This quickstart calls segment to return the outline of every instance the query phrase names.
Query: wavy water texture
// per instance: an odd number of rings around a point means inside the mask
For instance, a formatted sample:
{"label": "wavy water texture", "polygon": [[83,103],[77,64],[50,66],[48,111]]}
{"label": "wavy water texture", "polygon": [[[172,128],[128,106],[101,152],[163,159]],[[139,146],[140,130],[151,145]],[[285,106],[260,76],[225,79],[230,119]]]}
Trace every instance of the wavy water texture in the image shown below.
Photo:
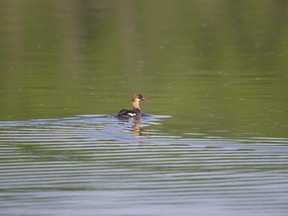
{"label": "wavy water texture", "polygon": [[288,171],[288,139],[281,138],[254,137],[248,140],[242,140],[203,138],[185,138],[165,135],[163,131],[158,130],[153,127],[162,124],[167,116],[145,115],[141,121],[122,121],[112,116],[106,115],[90,115],[60,119],[5,122],[0,122],[0,190],[1,214],[10,215],[82,215],[85,208],[85,215],[91,215],[96,212],[100,215],[134,215],[146,209],[144,215],[189,215],[194,214],[209,215],[213,214],[222,215],[286,215],[288,211]]}

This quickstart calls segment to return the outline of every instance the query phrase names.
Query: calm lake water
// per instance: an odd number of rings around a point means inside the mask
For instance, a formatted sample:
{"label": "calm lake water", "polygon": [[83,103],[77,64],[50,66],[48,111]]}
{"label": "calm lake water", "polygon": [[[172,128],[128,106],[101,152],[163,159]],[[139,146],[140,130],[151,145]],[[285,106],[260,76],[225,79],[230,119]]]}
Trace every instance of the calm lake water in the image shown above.
{"label": "calm lake water", "polygon": [[[135,215],[182,215],[239,215],[284,216],[288,215],[288,1],[257,0],[253,1],[163,0],[156,1],[146,0],[101,1],[59,0],[42,1],[34,0],[2,0],[0,10],[0,168],[0,214],[5,216],[28,215],[110,215],[120,216]],[[141,120],[118,120],[114,115],[121,109],[130,107],[130,96],[136,92],[153,99],[140,105],[145,114]]]}

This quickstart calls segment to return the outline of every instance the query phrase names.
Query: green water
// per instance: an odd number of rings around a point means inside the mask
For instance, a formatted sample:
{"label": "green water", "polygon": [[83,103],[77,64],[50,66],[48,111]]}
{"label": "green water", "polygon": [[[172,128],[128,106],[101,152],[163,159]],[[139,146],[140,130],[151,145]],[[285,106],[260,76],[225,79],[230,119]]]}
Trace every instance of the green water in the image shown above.
{"label": "green water", "polygon": [[243,1],[239,2],[221,1],[101,1],[15,1],[2,1],[0,39],[1,50],[0,79],[1,120],[11,120],[65,117],[77,114],[104,114],[116,113],[119,109],[129,106],[128,100],[133,93],[138,92],[153,98],[153,102],[145,105],[144,112],[170,115],[175,117],[170,123],[185,132],[198,127],[245,133],[258,133],[262,136],[276,136],[287,137],[288,78],[287,71],[288,31],[286,19],[288,7],[286,1]]}
{"label": "green water", "polygon": [[[53,215],[83,215],[82,209],[87,209],[89,216],[101,208],[103,215],[134,215],[150,208],[148,215],[189,215],[193,214],[208,215],[212,212],[222,215],[257,215],[286,215],[287,188],[288,96],[288,1],[258,0],[251,1],[203,0],[121,0],[100,1],[84,0],[2,0],[0,10],[0,153],[2,165],[0,172],[4,177],[0,178],[3,208],[0,209],[8,215],[16,215],[20,212],[29,215],[39,215],[39,209],[45,209],[43,215],[48,215],[53,208]],[[142,112],[152,115],[140,125],[141,133],[135,133],[139,128],[130,122],[119,122],[105,117],[113,115],[121,109],[130,107],[130,98],[136,92],[153,99],[141,104]],[[74,119],[71,123],[64,120],[80,115],[93,115],[91,120]],[[99,191],[103,200],[95,203]],[[92,118],[100,114],[105,114],[104,118]],[[33,204],[39,200],[39,208]],[[115,207],[115,211],[109,209],[111,205]],[[67,211],[59,211],[63,206]],[[159,117],[161,121],[153,121]],[[58,167],[53,175],[54,167]]]}
{"label": "green water", "polygon": [[128,101],[132,93],[139,92],[154,99],[151,103],[143,105],[142,110],[148,113],[170,115],[174,117],[168,124],[172,131],[175,124],[182,134],[193,128],[202,128],[232,131],[236,133],[255,133],[261,136],[272,136],[287,137],[288,77],[287,71],[288,65],[287,58],[288,44],[287,3],[283,1],[243,1],[239,2],[221,1],[86,1],[14,1],[2,1],[0,39],[0,80],[1,120],[13,120],[64,117],[80,114],[110,114],[118,112],[122,108],[131,106]]}

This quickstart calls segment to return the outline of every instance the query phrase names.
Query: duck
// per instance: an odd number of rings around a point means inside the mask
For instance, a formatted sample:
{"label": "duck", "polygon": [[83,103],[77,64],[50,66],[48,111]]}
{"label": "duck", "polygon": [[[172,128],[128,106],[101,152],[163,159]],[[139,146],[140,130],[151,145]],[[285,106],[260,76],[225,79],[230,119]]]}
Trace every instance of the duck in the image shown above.
{"label": "duck", "polygon": [[132,97],[131,101],[132,105],[132,110],[123,109],[118,112],[117,117],[121,119],[125,119],[134,118],[138,119],[141,118],[142,115],[140,107],[140,102],[143,101],[147,101],[152,99],[150,98],[146,98],[141,95],[141,94],[134,94]]}

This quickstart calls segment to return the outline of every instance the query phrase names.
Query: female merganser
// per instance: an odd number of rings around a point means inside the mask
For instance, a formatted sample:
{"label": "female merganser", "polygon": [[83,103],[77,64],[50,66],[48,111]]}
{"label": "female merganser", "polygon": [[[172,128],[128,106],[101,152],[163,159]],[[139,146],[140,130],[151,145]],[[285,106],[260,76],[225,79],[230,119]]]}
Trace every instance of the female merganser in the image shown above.
{"label": "female merganser", "polygon": [[122,110],[118,112],[117,117],[120,118],[141,118],[141,112],[139,104],[140,101],[144,101],[151,100],[150,98],[145,98],[140,94],[135,94],[134,96],[133,94],[131,101],[133,109],[132,110],[122,109]]}

